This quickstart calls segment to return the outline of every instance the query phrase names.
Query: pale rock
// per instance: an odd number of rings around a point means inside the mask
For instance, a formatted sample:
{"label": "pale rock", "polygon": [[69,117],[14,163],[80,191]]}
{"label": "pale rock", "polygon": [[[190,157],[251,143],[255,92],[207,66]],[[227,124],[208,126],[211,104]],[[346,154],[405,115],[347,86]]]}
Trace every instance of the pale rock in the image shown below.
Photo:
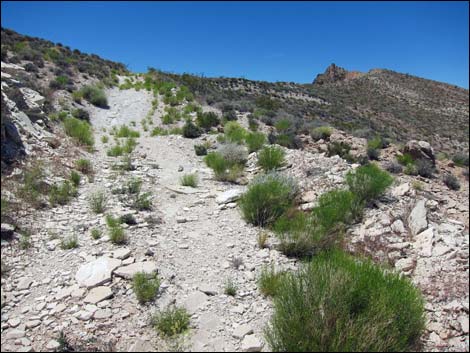
{"label": "pale rock", "polygon": [[33,282],[34,281],[30,278],[26,277],[21,277],[17,285],[17,290],[25,290],[29,288]]}
{"label": "pale rock", "polygon": [[221,321],[218,316],[212,313],[205,313],[199,318],[199,322],[201,329],[208,331],[216,330],[219,325],[221,325]]}
{"label": "pale rock", "polygon": [[107,309],[99,309],[94,313],[93,318],[97,320],[106,319],[112,317],[112,313],[111,310]]}
{"label": "pale rock", "polygon": [[246,324],[242,324],[236,328],[235,329],[232,334],[233,337],[236,338],[241,339],[245,337],[245,336],[253,333],[254,332],[252,327],[251,326]]}
{"label": "pale rock", "polygon": [[242,351],[247,352],[260,352],[263,348],[263,344],[259,338],[255,335],[253,334],[251,335],[247,335],[243,340],[241,346]]}
{"label": "pale rock", "polygon": [[400,271],[402,272],[406,272],[412,269],[415,265],[415,263],[413,259],[411,258],[405,258],[398,260],[395,264],[395,268]]}
{"label": "pale rock", "polygon": [[203,285],[199,286],[199,290],[205,294],[211,296],[217,295],[218,292],[217,287],[209,284],[201,284]]}
{"label": "pale rock", "polygon": [[154,352],[155,350],[155,348],[148,342],[141,339],[136,339],[136,341],[129,346],[128,351],[129,352]]}
{"label": "pale rock", "polygon": [[40,320],[30,320],[25,323],[26,328],[33,328],[38,326],[42,323],[41,322]]}
{"label": "pale rock", "polygon": [[392,189],[392,196],[399,198],[408,194],[410,190],[410,184],[408,183],[404,183]]}
{"label": "pale rock", "polygon": [[466,334],[470,333],[469,332],[469,319],[468,315],[460,315],[457,320],[460,324],[461,328],[461,331]]}
{"label": "pale rock", "polygon": [[207,295],[203,293],[198,291],[199,292],[194,292],[188,296],[183,305],[187,310],[190,314],[194,314],[198,309],[200,307],[206,302],[208,297]]}
{"label": "pale rock", "polygon": [[435,256],[441,256],[446,254],[450,252],[452,249],[445,245],[441,244],[437,244],[433,249],[432,251],[432,255]]}
{"label": "pale rock", "polygon": [[111,281],[112,272],[121,265],[121,260],[105,257],[101,257],[93,261],[85,264],[80,267],[76,274],[75,278],[79,285],[82,287],[92,288],[106,283]]}
{"label": "pale rock", "polygon": [[60,346],[60,343],[58,341],[54,340],[51,340],[47,343],[46,348],[48,350],[56,351]]}
{"label": "pale rock", "polygon": [[90,290],[88,294],[84,299],[84,303],[89,303],[96,304],[111,297],[113,294],[112,290],[108,287],[104,286],[99,286],[101,287],[96,287]]}
{"label": "pale rock", "polygon": [[131,250],[124,248],[120,248],[120,249],[113,251],[113,257],[118,259],[123,260],[129,257],[131,253]]}
{"label": "pale rock", "polygon": [[429,257],[432,255],[432,251],[434,239],[434,229],[431,227],[420,233],[415,237],[416,241],[413,246],[418,250],[420,255],[425,257]]}
{"label": "pale rock", "polygon": [[224,192],[218,195],[215,200],[217,204],[225,204],[233,202],[239,199],[240,197],[243,193],[243,191],[236,189],[232,189]]}
{"label": "pale rock", "polygon": [[140,272],[149,273],[147,274],[157,273],[157,266],[156,262],[150,261],[143,261],[145,262],[141,262],[135,263],[125,266],[120,267],[115,270],[115,275],[127,279],[132,279],[132,278],[136,273]]}
{"label": "pale rock", "polygon": [[402,234],[406,232],[406,230],[402,221],[399,219],[392,223],[391,228],[393,232],[398,234]]}
{"label": "pale rock", "polygon": [[8,331],[5,337],[5,339],[9,340],[10,339],[15,339],[25,337],[25,330],[16,329],[12,329]]}
{"label": "pale rock", "polygon": [[15,328],[20,325],[21,321],[20,319],[16,318],[12,318],[7,321],[9,322],[7,322],[10,327]]}
{"label": "pale rock", "polygon": [[417,235],[423,231],[428,227],[427,217],[427,213],[425,205],[425,200],[418,200],[410,214],[408,218],[408,224],[411,231],[413,235]]}

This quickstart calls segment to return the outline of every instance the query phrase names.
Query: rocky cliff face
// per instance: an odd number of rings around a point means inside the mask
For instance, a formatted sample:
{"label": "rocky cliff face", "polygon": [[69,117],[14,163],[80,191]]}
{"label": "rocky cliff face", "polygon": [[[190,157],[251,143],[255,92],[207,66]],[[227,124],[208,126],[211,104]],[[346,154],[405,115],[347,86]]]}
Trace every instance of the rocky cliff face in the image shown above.
{"label": "rocky cliff face", "polygon": [[316,84],[321,85],[327,83],[333,83],[335,82],[344,80],[346,78],[347,72],[344,68],[339,67],[332,63],[331,65],[327,67],[327,68],[323,74],[318,74],[314,81],[313,80],[313,84]]}

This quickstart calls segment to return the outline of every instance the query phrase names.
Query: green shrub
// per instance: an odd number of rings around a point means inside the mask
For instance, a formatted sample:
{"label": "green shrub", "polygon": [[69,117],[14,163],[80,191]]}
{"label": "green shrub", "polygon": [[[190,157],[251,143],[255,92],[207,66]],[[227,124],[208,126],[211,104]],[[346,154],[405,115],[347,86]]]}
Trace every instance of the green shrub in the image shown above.
{"label": "green shrub", "polygon": [[30,235],[28,234],[21,234],[20,240],[19,241],[19,245],[20,249],[25,250],[31,247],[32,246],[31,239]]}
{"label": "green shrub", "polygon": [[237,292],[238,289],[236,285],[233,281],[232,279],[227,279],[224,286],[224,293],[229,296],[235,296]]}
{"label": "green shrub", "polygon": [[125,125],[121,125],[116,135],[114,136],[121,138],[126,138],[131,137],[136,138],[140,137],[140,133],[137,131],[131,129],[127,126]]}
{"label": "green shrub", "polygon": [[195,125],[195,124],[190,121],[187,121],[183,127],[183,128],[182,132],[184,137],[189,138],[196,138],[200,136],[201,136],[201,129]]}
{"label": "green shrub", "polygon": [[443,178],[443,181],[446,186],[453,190],[459,190],[461,186],[459,180],[452,174],[445,174]]}
{"label": "green shrub", "polygon": [[49,193],[49,201],[54,208],[57,204],[64,205],[68,203],[71,199],[77,195],[77,191],[75,187],[68,181],[64,181],[59,185],[54,185],[50,188]]}
{"label": "green shrub", "polygon": [[469,157],[468,153],[461,152],[456,154],[455,154],[452,159],[453,161],[456,165],[461,167],[466,166],[468,167],[469,165]]}
{"label": "green shrub", "polygon": [[223,118],[226,121],[236,121],[237,119],[237,115],[235,111],[236,110],[230,110],[226,112],[225,111]]}
{"label": "green shrub", "polygon": [[96,228],[95,228],[91,230],[91,237],[96,240],[100,238],[101,238],[102,234],[100,230]]}
{"label": "green shrub", "polygon": [[350,154],[351,147],[350,145],[344,142],[338,142],[334,141],[336,142],[329,143],[327,147],[327,156],[330,157],[337,155],[346,160],[349,162],[353,162],[355,161],[354,157]]}
{"label": "green shrub", "polygon": [[190,316],[184,308],[172,307],[163,311],[157,312],[152,316],[151,322],[155,329],[165,336],[173,336],[183,332],[188,329],[190,320]]}
{"label": "green shrub", "polygon": [[283,279],[286,275],[287,272],[283,271],[275,271],[273,264],[269,267],[265,266],[263,267],[258,280],[258,287],[261,293],[265,296],[269,296],[274,297],[277,293]]}
{"label": "green shrub", "polygon": [[316,128],[311,131],[311,136],[315,142],[321,139],[326,140],[327,140],[330,138],[332,131],[333,130],[329,127],[325,126],[321,126]]}
{"label": "green shrub", "polygon": [[139,211],[150,210],[152,209],[152,200],[150,199],[151,193],[147,192],[146,193],[140,194],[137,195],[132,205],[133,208],[139,210]]}
{"label": "green shrub", "polygon": [[229,142],[235,143],[242,144],[245,138],[247,132],[246,131],[241,125],[236,122],[232,121],[225,123],[224,129],[224,133],[226,141]]}
{"label": "green shrub", "polygon": [[76,235],[73,235],[62,239],[60,245],[62,250],[63,248],[64,250],[77,248],[79,246],[78,239]]}
{"label": "green shrub", "polygon": [[406,153],[404,154],[395,156],[397,160],[401,165],[406,166],[410,164],[414,164],[414,160],[412,156],[410,154]]}
{"label": "green shrub", "polygon": [[108,143],[109,139],[107,135],[103,135],[101,138],[101,142],[105,144]]}
{"label": "green shrub", "polygon": [[83,159],[83,158],[75,161],[75,168],[79,171],[84,174],[91,174],[93,171],[93,169],[91,161],[87,159]]}
{"label": "green shrub", "polygon": [[99,191],[90,195],[89,200],[89,204],[90,208],[94,213],[99,214],[103,213],[105,210],[107,201],[107,197],[103,191]]}
{"label": "green shrub", "polygon": [[389,172],[394,174],[398,174],[402,172],[403,171],[403,167],[398,163],[393,161],[389,162],[388,162],[384,165],[384,169]]}
{"label": "green shrub", "polygon": [[380,151],[379,150],[374,148],[368,147],[367,150],[367,156],[369,159],[370,160],[379,160],[380,155]]}
{"label": "green shrub", "polygon": [[72,116],[78,119],[89,122],[90,118],[89,113],[85,110],[80,108],[72,111]]}
{"label": "green shrub", "polygon": [[129,194],[139,194],[141,190],[142,180],[138,178],[133,178],[128,181],[127,180],[126,188],[126,192]]}
{"label": "green shrub", "polygon": [[92,129],[89,123],[86,122],[73,117],[68,117],[63,121],[65,131],[67,135],[73,138],[80,143],[92,147],[94,144],[94,139]]}
{"label": "green shrub", "polygon": [[105,219],[106,221],[107,226],[110,228],[118,227],[121,223],[120,218],[116,218],[111,215],[106,215]]}
{"label": "green shrub", "polygon": [[152,130],[151,134],[152,138],[154,136],[161,136],[168,135],[168,131],[160,127],[156,127]]}
{"label": "green shrub", "polygon": [[75,171],[72,171],[70,175],[70,180],[72,183],[74,187],[78,187],[80,183],[81,178],[80,174]]}
{"label": "green shrub", "polygon": [[258,226],[266,226],[273,223],[288,209],[292,206],[295,197],[297,193],[297,187],[293,180],[276,173],[269,173],[271,174],[261,175],[254,179],[252,183],[248,186],[248,190],[240,198],[239,203],[244,219],[248,222]]}
{"label": "green shrub", "polygon": [[44,171],[41,165],[38,164],[29,169],[24,171],[23,180],[23,184],[18,190],[18,195],[20,198],[33,205],[39,207],[41,203],[40,199],[40,195],[46,192],[47,190],[44,183],[44,177],[45,179]]}
{"label": "green shrub", "polygon": [[133,289],[139,303],[143,304],[153,300],[156,296],[158,292],[160,285],[160,280],[156,274],[150,274],[143,272],[137,272],[133,277]]}
{"label": "green shrub", "polygon": [[181,177],[180,182],[182,186],[187,186],[191,187],[196,188],[198,184],[198,178],[197,174],[186,174]]}
{"label": "green shrub", "polygon": [[98,107],[104,108],[108,108],[108,104],[106,95],[103,90],[95,86],[86,86],[81,89],[81,93],[82,97],[92,104]]}
{"label": "green shrub", "polygon": [[124,151],[122,146],[118,144],[115,145],[107,150],[107,156],[116,157],[123,155]]}
{"label": "green shrub", "polygon": [[119,220],[121,224],[126,223],[124,224],[130,225],[134,225],[138,223],[133,215],[134,214],[127,213],[129,214],[125,214],[121,216],[120,216]]}
{"label": "green shrub", "polygon": [[207,154],[207,150],[206,146],[205,146],[201,144],[197,145],[194,145],[195,154],[198,156],[208,155]]}
{"label": "green shrub", "polygon": [[409,175],[415,176],[418,175],[418,171],[416,165],[414,163],[410,163],[406,165],[404,170],[404,174]]}
{"label": "green shrub", "polygon": [[123,153],[128,153],[126,154],[132,153],[136,146],[137,146],[137,142],[133,137],[126,139],[126,141],[123,147]]}
{"label": "green shrub", "polygon": [[346,175],[346,181],[349,187],[349,190],[354,193],[358,201],[367,203],[381,196],[385,191],[393,182],[393,178],[386,171],[382,170],[375,164],[371,164],[359,167],[355,170],[350,172]]}
{"label": "green shrub", "polygon": [[249,154],[250,153],[255,152],[261,149],[266,143],[266,137],[263,133],[259,132],[254,132],[246,134],[245,141],[248,147]]}
{"label": "green shrub", "polygon": [[220,120],[217,114],[213,112],[207,112],[201,113],[203,112],[199,113],[198,114],[196,120],[196,124],[201,128],[207,131],[216,126],[220,124]]}
{"label": "green shrub", "polygon": [[274,298],[275,311],[270,323],[265,332],[266,339],[273,351],[298,351],[302,352],[333,351],[396,351],[415,351],[425,323],[423,297],[408,279],[397,274],[386,271],[368,261],[359,261],[339,252],[316,256],[311,262],[295,274],[288,274],[283,279]]}
{"label": "green shrub", "polygon": [[228,164],[230,166],[236,165],[244,166],[248,158],[247,151],[245,147],[234,143],[226,143],[221,145],[218,151],[223,158]]}
{"label": "green shrub", "polygon": [[258,154],[258,165],[266,172],[277,169],[284,165],[285,161],[285,152],[281,148],[274,146],[265,146]]}
{"label": "green shrub", "polygon": [[127,237],[121,225],[117,225],[109,228],[109,238],[111,242],[112,243],[116,245],[124,244],[127,243]]}
{"label": "green shrub", "polygon": [[280,119],[282,120],[278,120],[275,124],[275,126],[278,132],[282,133],[286,132],[290,128],[292,124],[290,120],[286,119]]}

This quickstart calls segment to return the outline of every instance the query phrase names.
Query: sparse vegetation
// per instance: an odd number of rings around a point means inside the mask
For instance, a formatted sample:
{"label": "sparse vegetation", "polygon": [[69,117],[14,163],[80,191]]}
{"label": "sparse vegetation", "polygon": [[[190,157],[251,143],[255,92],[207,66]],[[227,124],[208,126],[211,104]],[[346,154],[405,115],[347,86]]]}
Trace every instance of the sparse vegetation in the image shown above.
{"label": "sparse vegetation", "polygon": [[117,225],[109,228],[109,238],[111,242],[112,243],[116,245],[125,244],[127,241],[127,237],[124,231],[124,230],[120,224]]}
{"label": "sparse vegetation", "polygon": [[459,181],[457,177],[452,174],[449,173],[444,175],[443,180],[444,184],[452,190],[459,190],[461,186]]}
{"label": "sparse vegetation", "polygon": [[184,308],[172,307],[163,311],[157,312],[152,316],[151,322],[155,329],[159,332],[164,336],[174,336],[183,332],[188,329],[190,320],[190,316]]}
{"label": "sparse vegetation", "polygon": [[81,178],[80,174],[75,171],[72,171],[70,175],[70,180],[74,187],[78,187],[80,183],[81,179]]}
{"label": "sparse vegetation", "polygon": [[151,301],[157,296],[160,285],[160,280],[156,273],[152,274],[147,273],[143,272],[137,272],[133,277],[133,289],[139,303],[143,304]]}
{"label": "sparse vegetation", "polygon": [[198,156],[202,156],[207,155],[207,149],[205,145],[199,144],[198,145],[194,145],[195,154]]}
{"label": "sparse vegetation", "polygon": [[183,127],[182,133],[184,137],[189,138],[196,138],[200,136],[201,136],[201,129],[195,125],[195,124],[190,121],[187,121]]}
{"label": "sparse vegetation", "polygon": [[332,131],[332,130],[330,127],[326,126],[321,126],[316,128],[311,131],[311,136],[314,141],[318,141],[322,139],[326,141],[327,140],[330,138]]}
{"label": "sparse vegetation", "polygon": [[247,145],[249,154],[250,153],[255,152],[259,150],[265,145],[267,141],[266,137],[263,133],[259,132],[252,132],[246,134],[245,141]]}
{"label": "sparse vegetation", "polygon": [[131,129],[127,126],[125,125],[121,125],[115,136],[119,138],[128,138],[133,137],[131,138],[136,138],[140,137],[140,133],[137,131]]}
{"label": "sparse vegetation", "polygon": [[258,233],[257,242],[258,246],[260,249],[264,249],[266,247],[266,243],[268,238],[268,233],[264,231],[262,231]]}
{"label": "sparse vegetation", "polygon": [[79,246],[78,239],[76,235],[72,235],[62,239],[60,245],[63,250],[72,249],[76,248]]}
{"label": "sparse vegetation", "polygon": [[273,146],[265,146],[258,154],[258,165],[266,172],[277,169],[284,165],[285,161],[285,154],[283,150],[279,147]]}
{"label": "sparse vegetation", "polygon": [[467,168],[469,165],[469,157],[468,153],[460,152],[453,156],[452,160],[455,164],[456,165],[462,167],[466,166]]}
{"label": "sparse vegetation", "polygon": [[147,192],[140,194],[140,193],[136,195],[135,199],[132,205],[133,208],[136,209],[140,211],[147,211],[152,209],[152,200],[150,199],[151,195],[151,193]]}
{"label": "sparse vegetation", "polygon": [[283,280],[287,273],[288,272],[282,271],[276,271],[273,265],[269,266],[265,266],[263,267],[258,280],[258,287],[261,293],[265,296],[269,296],[274,297],[277,293],[281,284],[282,280]]}
{"label": "sparse vegetation", "polygon": [[93,171],[92,162],[87,159],[83,159],[83,158],[75,161],[75,168],[82,173],[87,175],[92,173]]}
{"label": "sparse vegetation", "polygon": [[195,174],[186,174],[181,177],[180,181],[181,185],[196,188],[198,184],[198,178],[197,174],[193,173]]}
{"label": "sparse vegetation", "polygon": [[73,117],[68,117],[63,121],[64,127],[66,134],[74,139],[81,144],[91,147],[94,145],[94,139],[92,129],[89,123],[78,119]]}
{"label": "sparse vegetation", "polygon": [[415,161],[415,164],[416,168],[418,175],[419,175],[425,178],[431,178],[434,176],[435,168],[433,164],[429,161],[425,159],[419,159]]}
{"label": "sparse vegetation", "polygon": [[68,203],[73,197],[77,196],[77,191],[75,187],[68,181],[64,181],[58,185],[56,184],[51,187],[49,191],[49,201],[52,206],[60,205],[64,205]]}
{"label": "sparse vegetation", "polygon": [[273,351],[298,351],[302,352],[333,351],[414,351],[424,327],[424,303],[421,295],[406,277],[386,271],[366,260],[357,260],[339,252],[335,252],[318,256],[296,273],[287,275],[282,279],[274,297],[275,311],[269,326],[265,332],[266,339]]}
{"label": "sparse vegetation", "polygon": [[355,171],[349,172],[346,176],[346,182],[349,186],[349,190],[355,194],[359,201],[364,202],[368,202],[381,196],[384,192],[393,182],[393,178],[386,172],[382,170],[375,164],[370,164],[368,165],[359,167]]}
{"label": "sparse vegetation", "polygon": [[233,281],[232,279],[227,279],[224,286],[224,293],[229,296],[235,296],[237,292],[238,289],[236,285]]}
{"label": "sparse vegetation", "polygon": [[90,208],[94,213],[99,214],[104,213],[104,212],[106,208],[107,199],[106,195],[104,191],[98,191],[96,192],[91,194],[89,198],[89,204]]}
{"label": "sparse vegetation", "polygon": [[98,107],[103,108],[107,108],[108,106],[107,98],[103,90],[95,86],[86,86],[82,88],[80,92],[82,97],[88,101],[90,103]]}
{"label": "sparse vegetation", "polygon": [[97,228],[93,228],[91,231],[91,237],[96,240],[101,238],[102,234],[102,232]]}

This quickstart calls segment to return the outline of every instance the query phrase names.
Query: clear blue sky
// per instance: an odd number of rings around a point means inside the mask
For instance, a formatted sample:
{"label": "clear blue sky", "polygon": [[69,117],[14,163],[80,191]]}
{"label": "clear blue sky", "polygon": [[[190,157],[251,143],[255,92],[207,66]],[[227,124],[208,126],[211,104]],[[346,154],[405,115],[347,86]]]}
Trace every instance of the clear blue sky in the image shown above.
{"label": "clear blue sky", "polygon": [[372,68],[384,68],[453,84],[468,88],[469,76],[469,6],[466,2],[264,2],[22,2],[2,1],[2,26],[28,35],[40,37],[126,64],[132,71],[145,72],[148,66],[179,73],[186,72],[216,76],[244,77],[256,80],[310,82],[332,62],[349,70],[367,71]]}

